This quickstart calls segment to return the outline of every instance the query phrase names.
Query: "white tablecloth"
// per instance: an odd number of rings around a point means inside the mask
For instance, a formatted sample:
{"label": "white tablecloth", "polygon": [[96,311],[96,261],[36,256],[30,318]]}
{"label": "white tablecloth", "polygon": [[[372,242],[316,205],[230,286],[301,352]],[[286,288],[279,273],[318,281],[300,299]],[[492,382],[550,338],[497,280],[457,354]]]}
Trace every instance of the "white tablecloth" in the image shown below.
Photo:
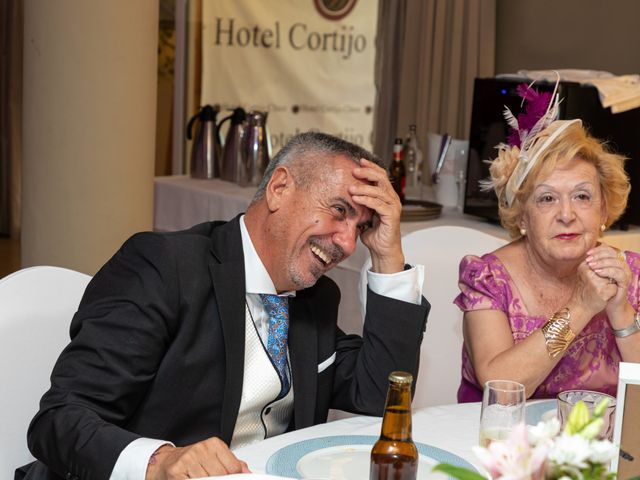
{"label": "white tablecloth", "polygon": [[[450,452],[463,458],[477,467],[478,462],[471,449],[472,445],[477,445],[479,432],[480,403],[466,403],[424,408],[413,411],[413,441],[424,443]],[[381,418],[376,417],[356,416],[303,429],[267,439],[258,443],[235,450],[236,457],[248,463],[250,470],[257,473],[266,473],[266,465],[270,456],[283,447],[304,440],[328,436],[343,435],[369,435],[380,436]]]}
{"label": "white tablecloth", "polygon": [[233,183],[216,179],[194,179],[187,176],[169,176],[165,177],[156,177],[154,183],[154,229],[160,231],[172,231],[186,229],[196,224],[212,220],[229,220],[247,209],[255,192],[256,187],[241,187]]}

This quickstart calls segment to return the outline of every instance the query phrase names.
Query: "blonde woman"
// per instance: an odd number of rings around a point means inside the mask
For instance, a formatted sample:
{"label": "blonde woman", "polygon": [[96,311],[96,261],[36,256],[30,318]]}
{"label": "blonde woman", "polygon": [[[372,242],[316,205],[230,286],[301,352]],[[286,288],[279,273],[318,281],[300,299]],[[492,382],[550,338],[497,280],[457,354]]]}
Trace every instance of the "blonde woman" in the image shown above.
{"label": "blonde woman", "polygon": [[506,117],[512,125],[518,145],[500,145],[498,157],[492,162],[490,185],[499,197],[501,222],[513,239],[511,243],[482,257],[468,256],[461,261],[459,283],[461,292],[454,302],[464,311],[464,339],[462,377],[458,401],[480,401],[484,382],[491,379],[511,379],[525,384],[527,398],[549,398],[567,389],[590,389],[616,395],[619,361],[640,362],[640,317],[639,308],[640,256],[632,252],[621,252],[601,241],[601,234],[624,212],[630,187],[621,156],[608,152],[602,143],[588,135],[579,120],[554,121],[551,105],[542,119],[527,131],[523,131],[526,118]]}

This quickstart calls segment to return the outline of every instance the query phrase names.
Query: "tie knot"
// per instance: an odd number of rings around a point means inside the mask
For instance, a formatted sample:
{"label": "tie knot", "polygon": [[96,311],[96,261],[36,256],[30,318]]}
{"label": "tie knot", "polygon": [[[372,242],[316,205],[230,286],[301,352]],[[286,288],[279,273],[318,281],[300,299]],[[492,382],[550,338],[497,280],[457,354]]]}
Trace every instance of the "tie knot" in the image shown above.
{"label": "tie knot", "polygon": [[284,297],[272,294],[260,294],[260,297],[270,317],[277,316],[287,316],[288,312],[288,297]]}

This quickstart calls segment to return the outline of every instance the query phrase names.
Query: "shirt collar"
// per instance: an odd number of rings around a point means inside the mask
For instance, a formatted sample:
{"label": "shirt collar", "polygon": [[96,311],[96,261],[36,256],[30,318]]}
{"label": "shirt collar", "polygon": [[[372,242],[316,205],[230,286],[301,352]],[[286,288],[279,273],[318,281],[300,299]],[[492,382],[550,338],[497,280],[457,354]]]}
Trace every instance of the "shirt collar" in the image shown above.
{"label": "shirt collar", "polygon": [[[256,251],[245,224],[243,214],[240,219],[240,226],[245,268],[245,283],[246,293],[251,294],[277,294],[276,289],[270,276],[259,256]],[[280,294],[282,296],[295,296],[295,291],[291,291]]]}

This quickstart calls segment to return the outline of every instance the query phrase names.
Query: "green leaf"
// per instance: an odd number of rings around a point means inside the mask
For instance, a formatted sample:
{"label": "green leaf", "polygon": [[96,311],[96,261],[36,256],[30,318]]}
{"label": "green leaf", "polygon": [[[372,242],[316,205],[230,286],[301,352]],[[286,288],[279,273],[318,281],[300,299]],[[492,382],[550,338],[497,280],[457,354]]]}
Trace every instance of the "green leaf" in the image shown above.
{"label": "green leaf", "polygon": [[444,463],[441,463],[433,467],[432,471],[439,471],[447,474],[450,476],[459,480],[486,480],[486,478],[476,472],[462,467],[458,467],[453,465]]}

